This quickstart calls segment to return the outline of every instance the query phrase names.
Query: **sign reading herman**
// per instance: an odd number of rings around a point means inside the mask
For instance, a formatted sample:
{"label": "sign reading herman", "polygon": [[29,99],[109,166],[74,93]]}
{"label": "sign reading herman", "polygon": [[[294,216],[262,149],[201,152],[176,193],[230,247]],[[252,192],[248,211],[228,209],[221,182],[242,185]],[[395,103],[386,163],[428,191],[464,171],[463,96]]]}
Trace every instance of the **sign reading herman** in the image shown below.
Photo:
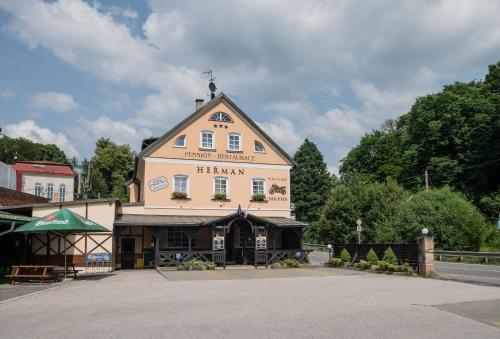
{"label": "sign reading herman", "polygon": [[157,191],[165,188],[168,186],[168,182],[166,178],[167,177],[161,176],[163,177],[156,178],[149,181],[149,187],[151,191]]}

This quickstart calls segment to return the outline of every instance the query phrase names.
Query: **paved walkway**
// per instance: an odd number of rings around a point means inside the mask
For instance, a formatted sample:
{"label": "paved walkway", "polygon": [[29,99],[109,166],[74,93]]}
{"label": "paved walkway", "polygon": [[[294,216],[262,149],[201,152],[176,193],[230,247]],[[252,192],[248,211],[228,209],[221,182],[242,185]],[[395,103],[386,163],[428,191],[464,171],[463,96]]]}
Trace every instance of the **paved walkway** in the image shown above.
{"label": "paved walkway", "polygon": [[[500,299],[500,288],[431,279],[370,274],[343,275],[335,272],[344,270],[331,269],[333,274],[304,276],[301,270],[286,272],[291,276],[255,279],[207,280],[169,280],[154,270],[122,271],[115,275],[99,281],[86,281],[9,302],[0,303],[0,338],[65,338],[69,335],[74,338],[155,337],[198,338],[202,337],[233,338],[271,337],[276,338],[360,338],[458,338],[500,338],[500,329],[493,323],[489,324],[433,306]],[[494,313],[490,318],[500,320],[500,315]],[[168,272],[173,276],[184,272]],[[188,272],[202,275],[206,272]]]}

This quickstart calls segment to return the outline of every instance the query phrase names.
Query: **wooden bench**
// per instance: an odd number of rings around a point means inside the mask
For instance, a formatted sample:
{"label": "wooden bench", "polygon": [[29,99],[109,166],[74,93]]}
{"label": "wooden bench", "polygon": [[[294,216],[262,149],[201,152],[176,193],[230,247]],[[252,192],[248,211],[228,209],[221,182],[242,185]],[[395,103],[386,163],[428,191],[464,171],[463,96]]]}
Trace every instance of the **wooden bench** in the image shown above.
{"label": "wooden bench", "polygon": [[[69,275],[73,274],[75,280],[77,277],[77,273],[83,271],[75,269],[75,265],[73,264],[68,264],[66,270],[66,275]],[[65,275],[64,268],[61,269],[55,269],[54,272],[60,277],[64,278],[64,273]]]}
{"label": "wooden bench", "polygon": [[54,267],[45,265],[20,265],[16,266],[12,266],[12,270],[10,275],[4,275],[11,280],[11,284],[15,284],[16,280],[26,279],[27,280],[40,280],[41,285],[45,281],[49,280],[56,281],[58,280],[58,276],[54,271]]}

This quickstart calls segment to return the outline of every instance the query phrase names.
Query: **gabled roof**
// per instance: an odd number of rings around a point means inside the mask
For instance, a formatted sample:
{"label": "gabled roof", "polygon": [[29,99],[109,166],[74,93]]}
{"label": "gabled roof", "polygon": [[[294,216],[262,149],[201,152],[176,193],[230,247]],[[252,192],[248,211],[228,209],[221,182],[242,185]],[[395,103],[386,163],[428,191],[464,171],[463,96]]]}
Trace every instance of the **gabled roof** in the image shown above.
{"label": "gabled roof", "polygon": [[70,165],[64,164],[48,161],[21,161],[14,164],[10,165],[12,168],[18,172],[25,173],[37,173],[53,175],[74,176],[76,175],[72,170]]}
{"label": "gabled roof", "polygon": [[138,158],[146,156],[162,144],[181,130],[189,125],[189,124],[221,102],[224,101],[230,106],[234,108],[238,114],[252,126],[275,150],[292,164],[296,164],[293,158],[276,143],[248,116],[233,102],[222,92],[220,94],[203,106],[194,112],[159,138],[154,142],[142,150],[137,156]]}

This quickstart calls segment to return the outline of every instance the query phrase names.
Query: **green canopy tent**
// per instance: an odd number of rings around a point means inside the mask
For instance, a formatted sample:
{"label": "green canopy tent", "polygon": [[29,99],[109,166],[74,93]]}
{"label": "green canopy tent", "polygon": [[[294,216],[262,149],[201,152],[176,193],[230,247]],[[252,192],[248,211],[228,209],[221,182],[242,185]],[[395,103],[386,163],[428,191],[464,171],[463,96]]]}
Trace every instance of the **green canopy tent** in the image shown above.
{"label": "green canopy tent", "polygon": [[67,265],[66,246],[66,237],[68,234],[92,232],[110,232],[110,230],[69,210],[64,208],[28,223],[21,226],[13,232],[37,233],[52,232],[64,237],[64,277],[66,278]]}

